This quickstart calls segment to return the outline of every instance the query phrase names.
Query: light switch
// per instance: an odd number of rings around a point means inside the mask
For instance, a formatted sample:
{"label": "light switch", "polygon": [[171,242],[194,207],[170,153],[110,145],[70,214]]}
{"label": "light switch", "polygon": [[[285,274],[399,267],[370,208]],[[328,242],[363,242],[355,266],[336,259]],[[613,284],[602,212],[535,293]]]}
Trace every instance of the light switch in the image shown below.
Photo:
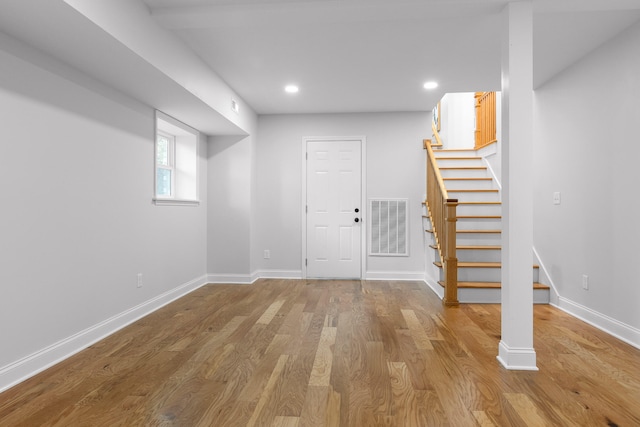
{"label": "light switch", "polygon": [[561,203],[561,193],[559,192],[554,192],[553,195],[553,204],[556,205],[560,205]]}

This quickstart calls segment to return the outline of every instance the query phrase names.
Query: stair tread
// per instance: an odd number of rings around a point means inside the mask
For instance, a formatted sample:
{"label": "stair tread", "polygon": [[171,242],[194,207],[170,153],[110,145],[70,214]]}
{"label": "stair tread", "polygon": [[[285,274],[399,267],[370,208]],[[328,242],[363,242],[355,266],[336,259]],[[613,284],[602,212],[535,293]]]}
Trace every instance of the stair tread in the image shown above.
{"label": "stair tread", "polygon": [[481,193],[479,192],[492,193],[497,193],[500,191],[497,189],[447,189],[447,193],[462,192],[476,192]]}
{"label": "stair tread", "polygon": [[455,247],[458,250],[501,250],[501,245],[460,245]]}
{"label": "stair tread", "polygon": [[435,156],[436,161],[437,160],[481,160],[482,158],[483,157],[475,156]]}
{"label": "stair tread", "polygon": [[485,170],[488,168],[485,166],[448,166],[446,167],[441,167],[438,169],[443,170]]}
{"label": "stair tread", "polygon": [[450,149],[444,149],[439,151],[442,152],[446,152],[444,153],[451,152],[478,152],[473,148],[448,148]]}
{"label": "stair tread", "polygon": [[460,201],[459,200],[458,205],[464,204],[465,205],[480,205],[484,204],[497,205],[501,205],[502,203],[498,201]]}
{"label": "stair tread", "polygon": [[[501,246],[499,245],[460,245],[455,247],[458,250],[501,250]],[[438,249],[437,245],[433,244],[428,246],[433,249]]]}
{"label": "stair tread", "polygon": [[[501,262],[458,262],[458,268],[501,268]],[[432,263],[442,269],[442,263],[438,261]],[[532,266],[534,269],[538,269],[540,265],[533,264]]]}
{"label": "stair tread", "polygon": [[[482,288],[491,289],[496,289],[501,288],[501,282],[458,282],[458,288],[473,288],[484,289]],[[534,289],[550,289],[549,285],[545,285],[534,281],[533,286]],[[438,284],[444,288],[444,281],[438,281]]]}
{"label": "stair tread", "polygon": [[[469,233],[476,234],[474,233],[483,234],[497,234],[501,233],[501,230],[493,229],[489,230],[481,229],[474,229],[472,230],[456,230],[457,233]],[[433,229],[425,229],[425,232],[432,233],[434,232]]]}
{"label": "stair tread", "polygon": [[478,181],[492,181],[492,178],[488,177],[443,177],[444,182],[445,181],[449,180],[450,181],[463,181],[467,180]]}

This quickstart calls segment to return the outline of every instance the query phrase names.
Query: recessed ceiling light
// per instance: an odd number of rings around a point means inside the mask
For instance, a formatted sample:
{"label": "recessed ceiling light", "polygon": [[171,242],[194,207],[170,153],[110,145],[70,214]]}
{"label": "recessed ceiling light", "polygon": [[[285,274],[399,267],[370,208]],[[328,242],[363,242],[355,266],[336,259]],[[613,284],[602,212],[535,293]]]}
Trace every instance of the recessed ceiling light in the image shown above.
{"label": "recessed ceiling light", "polygon": [[291,94],[300,92],[298,86],[294,85],[288,85],[285,87],[285,91],[288,93],[292,93]]}
{"label": "recessed ceiling light", "polygon": [[425,88],[423,89],[434,89],[438,87],[438,83],[434,81],[430,81],[425,83],[424,83],[423,87]]}

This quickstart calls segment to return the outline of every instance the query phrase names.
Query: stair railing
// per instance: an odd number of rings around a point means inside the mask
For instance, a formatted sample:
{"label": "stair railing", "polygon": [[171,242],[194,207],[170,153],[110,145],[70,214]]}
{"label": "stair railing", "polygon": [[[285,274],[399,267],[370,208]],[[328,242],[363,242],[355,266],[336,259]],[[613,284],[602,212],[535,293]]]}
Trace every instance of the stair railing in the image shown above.
{"label": "stair railing", "polygon": [[427,197],[426,204],[436,243],[443,266],[444,284],[444,292],[443,305],[452,306],[458,305],[457,288],[457,278],[458,262],[456,254],[456,226],[457,216],[456,212],[458,200],[449,198],[431,146],[431,141],[427,139],[426,144],[427,156]]}
{"label": "stair railing", "polygon": [[496,92],[475,92],[475,99],[476,120],[475,141],[475,149],[479,149],[497,141],[496,136]]}
{"label": "stair railing", "polygon": [[435,141],[436,139],[435,145],[439,147],[442,147],[443,145],[437,128],[436,124],[432,122],[432,131]]}

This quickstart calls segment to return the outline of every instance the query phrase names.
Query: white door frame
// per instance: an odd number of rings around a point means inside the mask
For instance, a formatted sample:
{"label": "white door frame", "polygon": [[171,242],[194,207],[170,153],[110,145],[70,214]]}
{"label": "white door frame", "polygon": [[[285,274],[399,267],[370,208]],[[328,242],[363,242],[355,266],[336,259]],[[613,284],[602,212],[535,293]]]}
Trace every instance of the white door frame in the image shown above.
{"label": "white door frame", "polygon": [[361,205],[360,209],[361,227],[361,256],[360,279],[366,278],[366,260],[367,252],[366,248],[367,236],[367,217],[368,213],[366,203],[366,136],[358,136],[336,137],[332,136],[330,137],[303,137],[302,142],[301,159],[302,165],[301,188],[301,223],[302,227],[301,234],[301,270],[303,279],[307,279],[307,267],[306,263],[307,257],[307,147],[309,142],[340,141],[358,141],[361,145]]}

